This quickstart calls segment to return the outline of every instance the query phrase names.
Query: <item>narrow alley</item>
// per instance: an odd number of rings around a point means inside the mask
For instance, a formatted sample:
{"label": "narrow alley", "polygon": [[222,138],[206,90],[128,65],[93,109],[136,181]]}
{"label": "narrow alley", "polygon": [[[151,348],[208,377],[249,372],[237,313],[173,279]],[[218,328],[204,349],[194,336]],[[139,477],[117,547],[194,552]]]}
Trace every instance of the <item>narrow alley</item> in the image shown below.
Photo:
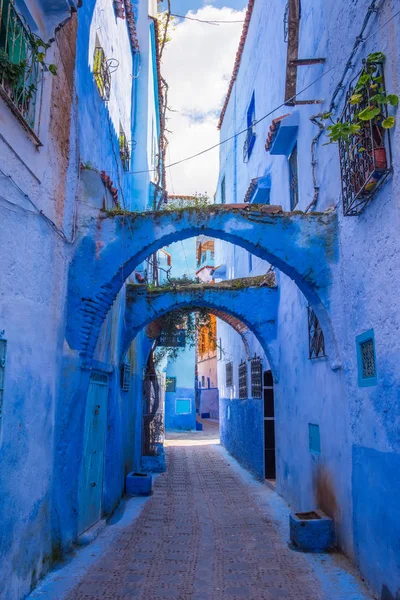
{"label": "narrow alley", "polygon": [[[288,516],[282,513],[283,504],[275,492],[254,480],[219,445],[217,424],[209,421],[204,424],[204,432],[182,432],[170,434],[166,444],[168,470],[156,479],[154,493],[146,502],[139,516],[119,527],[117,523],[106,528],[94,546],[87,547],[68,563],[50,575],[28,599],[70,600],[125,599],[231,600],[244,598],[256,600],[365,600],[372,598],[355,575],[346,559],[340,554],[309,555],[296,552],[288,547],[288,538],[280,520]],[[112,528],[118,528],[118,534],[112,537]]]}
{"label": "narrow alley", "polygon": [[400,44],[400,0],[0,0],[0,600],[400,600],[400,303]]}

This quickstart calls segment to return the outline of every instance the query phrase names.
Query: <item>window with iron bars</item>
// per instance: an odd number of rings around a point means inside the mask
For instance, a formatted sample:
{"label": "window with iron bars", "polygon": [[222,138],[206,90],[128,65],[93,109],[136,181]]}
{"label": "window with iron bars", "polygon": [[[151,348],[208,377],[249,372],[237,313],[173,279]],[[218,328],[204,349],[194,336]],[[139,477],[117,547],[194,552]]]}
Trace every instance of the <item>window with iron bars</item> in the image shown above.
{"label": "window with iron bars", "polygon": [[297,143],[293,149],[292,153],[290,155],[288,160],[289,166],[289,174],[290,196],[290,208],[293,212],[299,201],[298,178],[298,166],[297,147]]}
{"label": "window with iron bars", "polygon": [[34,133],[36,128],[36,107],[42,82],[43,68],[43,59],[39,60],[39,56],[43,56],[44,46],[37,44],[40,40],[30,32],[15,8],[13,0],[0,0],[0,94],[17,117],[21,119]]}
{"label": "window with iron bars", "polygon": [[233,385],[233,366],[232,362],[228,362],[227,364],[226,362],[226,386],[228,387],[232,387]]}
{"label": "window with iron bars", "polygon": [[[345,216],[356,216],[360,214],[386,179],[391,170],[392,162],[390,137],[380,123],[388,116],[387,105],[379,104],[380,114],[377,118],[369,121],[364,121],[360,129],[345,140],[339,139],[339,152],[342,192],[343,212]],[[372,65],[369,63],[352,82],[346,94],[345,106],[340,119],[341,123],[357,124],[357,114],[362,110],[368,108],[371,104],[371,95],[386,94],[384,76],[382,64],[376,63]],[[357,84],[364,75],[368,76],[367,69],[375,69],[373,76],[377,81],[374,87],[367,85],[357,88]],[[358,102],[353,101],[357,96]]]}
{"label": "window with iron bars", "polygon": [[308,323],[309,345],[309,358],[314,359],[318,358],[325,357],[325,348],[324,335],[318,319],[315,313],[311,307],[308,307]]}
{"label": "window with iron bars", "polygon": [[360,343],[360,351],[362,362],[362,378],[367,379],[376,377],[375,353],[374,348],[374,344],[373,339],[368,339]]}
{"label": "window with iron bars", "polygon": [[238,369],[239,381],[239,399],[246,399],[248,396],[247,373],[247,362],[242,360],[240,364]]}
{"label": "window with iron bars", "polygon": [[122,364],[121,369],[121,389],[127,393],[130,389],[130,383],[131,367],[130,362],[127,361]]}
{"label": "window with iron bars", "polygon": [[97,44],[94,51],[94,65],[93,69],[94,77],[99,93],[103,101],[109,101],[110,97],[111,83],[111,71],[109,63],[106,59],[104,51],[102,47]]}
{"label": "window with iron bars", "polygon": [[260,357],[255,356],[251,360],[251,396],[254,398],[262,398],[262,361]]}
{"label": "window with iron bars", "polygon": [[119,140],[119,150],[120,156],[124,170],[127,171],[129,170],[130,156],[130,151],[126,135],[120,123]]}

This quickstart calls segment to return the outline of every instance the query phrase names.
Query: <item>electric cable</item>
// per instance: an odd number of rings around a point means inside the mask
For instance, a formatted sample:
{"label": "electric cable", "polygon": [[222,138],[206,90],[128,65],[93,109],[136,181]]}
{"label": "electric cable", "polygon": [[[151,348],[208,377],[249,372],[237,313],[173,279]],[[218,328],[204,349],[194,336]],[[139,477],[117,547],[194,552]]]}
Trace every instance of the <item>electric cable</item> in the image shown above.
{"label": "electric cable", "polygon": [[[353,54],[353,50],[347,54],[336,62],[333,66],[328,69],[317,78],[307,85],[294,95],[285,101],[279,104],[266,114],[260,118],[254,121],[253,126],[255,126],[270,116],[278,110],[297,98],[301,94],[306,91],[348,59]],[[165,165],[165,169],[173,167],[198,157],[215,149],[230,141],[247,132],[248,128],[246,128],[219,142],[201,151],[172,163]],[[393,15],[380,27],[373,32],[363,40],[364,43],[378,33],[400,14],[400,10]],[[152,172],[156,169],[146,169],[148,170],[131,171],[125,172],[128,174],[133,175]]]}

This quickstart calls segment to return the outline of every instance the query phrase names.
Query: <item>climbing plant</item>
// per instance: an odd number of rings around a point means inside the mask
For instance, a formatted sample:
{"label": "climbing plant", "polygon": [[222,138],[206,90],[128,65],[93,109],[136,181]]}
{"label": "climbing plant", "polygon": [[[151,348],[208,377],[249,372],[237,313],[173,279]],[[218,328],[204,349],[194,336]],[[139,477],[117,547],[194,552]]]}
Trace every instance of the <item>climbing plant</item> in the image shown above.
{"label": "climbing plant", "polygon": [[[383,77],[379,70],[379,66],[385,59],[385,55],[381,52],[376,52],[368,55],[363,70],[360,75],[350,98],[350,104],[354,106],[354,114],[351,121],[341,120],[334,122],[331,117],[331,111],[322,115],[323,120],[329,119],[332,124],[326,127],[330,144],[341,141],[348,143],[362,136],[364,128],[370,124],[374,127],[374,132],[379,134],[380,128],[387,129],[393,128],[395,124],[395,117],[386,115],[384,108],[389,105],[397,107],[400,101],[396,94],[387,93],[383,84]],[[358,148],[361,152],[366,149]],[[379,138],[378,144],[383,141]]]}
{"label": "climbing plant", "polygon": [[[184,307],[175,310],[160,318],[161,332],[167,337],[171,336],[178,330],[185,329],[185,347],[192,348],[196,345],[197,339],[197,332],[200,327],[206,327],[210,335],[212,335],[210,312],[206,308],[188,307]],[[178,347],[156,346],[154,352],[154,361],[157,366],[161,364],[165,359],[172,360],[176,360],[182,348]]]}

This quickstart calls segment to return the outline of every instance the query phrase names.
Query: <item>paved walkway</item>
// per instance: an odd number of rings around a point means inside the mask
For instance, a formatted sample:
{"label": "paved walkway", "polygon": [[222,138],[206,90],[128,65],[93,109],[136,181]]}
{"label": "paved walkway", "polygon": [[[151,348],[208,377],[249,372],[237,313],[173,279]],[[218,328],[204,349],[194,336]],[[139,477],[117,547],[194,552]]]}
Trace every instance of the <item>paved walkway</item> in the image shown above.
{"label": "paved walkway", "polygon": [[[290,550],[271,516],[261,506],[253,489],[239,473],[240,469],[228,455],[215,444],[218,431],[216,425],[209,424],[205,433],[173,434],[167,442],[168,472],[157,477],[154,494],[145,504],[138,518],[121,528],[114,540],[75,581],[73,589],[61,597],[68,600],[131,599],[151,600],[166,599],[193,600],[324,600],[363,600],[371,597],[363,592],[357,580],[345,570],[337,577],[329,593],[324,588],[324,578],[315,574],[316,568],[309,556]],[[58,599],[62,596],[46,593],[45,587],[37,596]],[[275,494],[254,481],[255,486],[269,494]]]}

